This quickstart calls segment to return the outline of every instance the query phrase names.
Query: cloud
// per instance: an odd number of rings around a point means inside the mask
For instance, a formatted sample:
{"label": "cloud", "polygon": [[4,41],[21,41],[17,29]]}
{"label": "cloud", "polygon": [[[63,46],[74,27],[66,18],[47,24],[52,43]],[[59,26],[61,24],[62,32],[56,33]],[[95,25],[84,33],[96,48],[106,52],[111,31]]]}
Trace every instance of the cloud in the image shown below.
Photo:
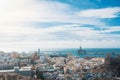
{"label": "cloud", "polygon": [[[88,13],[88,16],[85,16],[81,15],[76,14],[78,10],[74,9],[74,7],[68,4],[63,3],[55,1],[41,0],[1,0],[0,3],[0,38],[1,36],[0,42],[1,46],[0,44],[1,49],[6,50],[27,50],[39,48],[72,48],[79,47],[80,43],[81,44],[86,47],[94,47],[91,43],[101,45],[97,47],[102,47],[101,43],[105,44],[105,41],[107,45],[105,47],[112,45],[115,41],[117,41],[116,43],[118,44],[114,45],[114,47],[118,46],[119,38],[120,40],[119,35],[116,35],[106,34],[113,31],[118,31],[117,28],[118,27],[114,28],[114,26],[110,28],[106,28],[106,30],[100,30],[102,31],[96,30],[95,30],[91,27],[87,27],[84,25],[94,25],[95,27],[104,26],[106,27],[107,25],[95,16],[91,17]],[[114,15],[115,16],[114,12],[113,8],[104,8],[112,15],[108,15],[109,17]],[[49,23],[61,23],[58,25],[54,25],[50,26]],[[43,27],[41,24],[43,23],[49,26],[46,27]],[[36,22],[38,23],[37,28],[36,25],[32,23]],[[99,12],[99,10],[102,11],[102,9],[95,9]],[[102,17],[107,14],[105,13],[104,15],[102,14],[101,13]],[[116,11],[117,9],[117,7],[114,8]],[[111,13],[109,10],[109,9],[111,9]],[[80,14],[82,12],[78,13]],[[99,16],[101,14],[97,15]],[[71,24],[66,24],[69,23]],[[105,39],[104,41],[102,40]]]}
{"label": "cloud", "polygon": [[32,0],[19,0],[21,1],[15,0],[3,0],[5,1],[0,1],[0,21],[2,25],[5,24],[5,25],[8,24],[22,24],[26,22],[53,22],[74,23],[88,24],[101,25],[102,23],[101,21],[95,18],[90,18],[80,17],[77,15],[76,14],[77,10],[72,6],[68,4],[63,3],[55,1],[46,1],[40,0],[42,1]]}
{"label": "cloud", "polygon": [[[119,34],[117,35],[108,34],[109,32],[114,31],[119,31],[116,29],[120,27],[119,26],[115,28],[115,26],[111,26],[111,28],[106,28],[106,30],[100,30],[102,31],[94,30],[94,29],[90,27],[86,27],[82,25],[76,24],[72,24],[68,25],[63,25],[51,27],[45,27],[47,28],[40,27],[38,28],[26,26],[8,26],[0,27],[0,30],[3,30],[1,31],[0,32],[0,38],[1,36],[0,43],[2,48],[7,51],[6,48],[9,50],[15,50],[19,51],[24,50],[31,50],[39,48],[75,48],[79,47],[80,44],[84,46],[85,47],[93,47],[93,44],[95,44],[94,47],[115,47],[119,45],[120,45],[118,42],[119,42],[120,38]],[[107,44],[102,46],[101,44]],[[110,46],[111,44],[113,45],[111,46]],[[114,43],[114,46],[113,44]]]}
{"label": "cloud", "polygon": [[106,29],[98,32],[102,33],[108,33],[113,32],[120,31],[120,26],[109,26],[111,27],[106,27]]}
{"label": "cloud", "polygon": [[94,9],[90,9],[81,11],[78,13],[77,14],[82,17],[89,17],[102,18],[113,18],[118,17],[118,13],[120,12],[120,7],[110,7],[112,8],[108,8]]}
{"label": "cloud", "polygon": [[3,41],[7,41],[7,42],[11,41],[15,42],[14,41],[41,41],[45,40],[43,41],[52,41],[69,40],[79,40],[77,41],[86,40],[100,40],[104,39],[109,40],[114,40],[115,38],[120,39],[119,34],[118,35],[108,34],[108,33],[116,31],[119,31],[119,26],[117,27],[106,28],[104,31],[104,29],[100,31],[98,30],[94,30],[94,29],[90,27],[86,27],[82,25],[83,26],[79,25],[78,27],[77,23],[75,27],[75,24],[73,24],[68,25],[64,25],[49,27],[44,28],[40,27],[40,28],[31,27],[17,26],[18,27],[14,26],[9,26],[9,28],[4,27],[0,28],[2,30],[4,30],[0,32],[2,39],[0,41],[2,40]]}
{"label": "cloud", "polygon": [[21,22],[34,21],[45,22],[72,22],[72,21],[76,22],[77,21],[78,23],[78,20],[74,19],[74,16],[73,16],[75,9],[73,9],[70,5],[63,3],[62,3],[55,1],[47,1],[39,0],[41,1],[33,0],[19,0],[21,1],[15,0],[3,0],[5,1],[0,1],[0,21],[2,24],[11,23],[16,22],[14,23]]}

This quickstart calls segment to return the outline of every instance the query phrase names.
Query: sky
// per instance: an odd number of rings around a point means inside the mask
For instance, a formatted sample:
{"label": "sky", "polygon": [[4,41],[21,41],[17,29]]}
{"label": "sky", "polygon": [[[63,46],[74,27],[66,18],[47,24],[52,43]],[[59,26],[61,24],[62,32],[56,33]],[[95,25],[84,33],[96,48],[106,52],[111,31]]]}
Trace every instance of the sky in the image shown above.
{"label": "sky", "polygon": [[40,49],[45,48],[79,48],[80,45],[85,48],[120,48],[120,0],[0,0],[0,50],[3,51],[18,51],[37,50],[39,47]]}

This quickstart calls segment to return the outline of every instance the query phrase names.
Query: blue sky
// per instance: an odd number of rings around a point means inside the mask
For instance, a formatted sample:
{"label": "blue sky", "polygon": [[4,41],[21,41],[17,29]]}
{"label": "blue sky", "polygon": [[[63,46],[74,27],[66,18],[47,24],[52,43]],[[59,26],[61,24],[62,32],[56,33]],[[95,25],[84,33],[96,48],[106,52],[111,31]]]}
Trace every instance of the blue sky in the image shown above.
{"label": "blue sky", "polygon": [[37,50],[37,48],[77,48],[81,45],[85,48],[120,48],[120,0],[69,0],[1,0],[0,3],[0,38],[1,36],[0,43],[0,50],[8,51]]}

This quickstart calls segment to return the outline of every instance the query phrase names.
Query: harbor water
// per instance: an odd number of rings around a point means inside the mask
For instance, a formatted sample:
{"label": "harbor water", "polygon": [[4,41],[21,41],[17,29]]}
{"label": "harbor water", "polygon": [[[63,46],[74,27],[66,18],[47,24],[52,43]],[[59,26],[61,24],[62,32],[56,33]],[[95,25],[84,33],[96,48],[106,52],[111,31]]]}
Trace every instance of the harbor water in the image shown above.
{"label": "harbor water", "polygon": [[102,58],[106,57],[107,54],[109,54],[114,57],[119,56],[120,54],[120,48],[84,48],[83,50],[87,51],[86,52],[86,54],[78,54],[78,50],[80,50],[76,48],[74,49],[48,49],[41,51],[41,53],[46,54],[59,55],[72,54],[73,56],[80,57],[104,57]]}

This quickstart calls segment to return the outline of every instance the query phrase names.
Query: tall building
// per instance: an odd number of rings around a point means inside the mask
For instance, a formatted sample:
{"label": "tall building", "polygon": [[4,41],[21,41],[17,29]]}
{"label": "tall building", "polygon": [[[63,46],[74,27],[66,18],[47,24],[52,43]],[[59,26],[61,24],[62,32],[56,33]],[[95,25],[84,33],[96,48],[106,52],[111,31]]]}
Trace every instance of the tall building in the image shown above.
{"label": "tall building", "polygon": [[40,49],[38,49],[38,56],[40,56]]}

